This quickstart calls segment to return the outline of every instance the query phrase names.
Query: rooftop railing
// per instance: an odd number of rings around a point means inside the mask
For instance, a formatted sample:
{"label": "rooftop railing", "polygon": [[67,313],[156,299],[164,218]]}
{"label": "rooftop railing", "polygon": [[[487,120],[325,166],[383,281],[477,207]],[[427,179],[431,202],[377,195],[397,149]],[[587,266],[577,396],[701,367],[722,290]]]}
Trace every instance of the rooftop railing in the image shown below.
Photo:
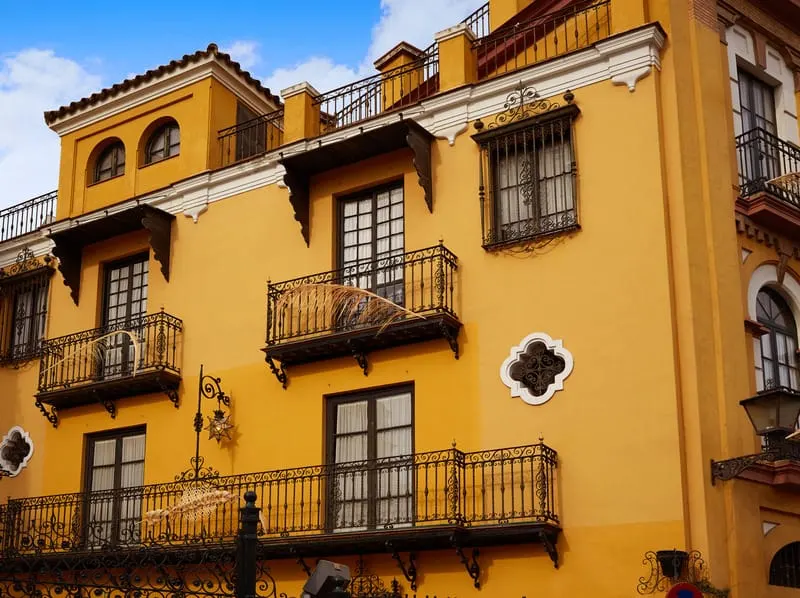
{"label": "rooftop railing", "polygon": [[588,46],[611,35],[610,14],[610,0],[590,3],[583,2],[567,9],[545,15],[504,28],[477,39],[472,43],[477,52],[478,74],[479,81],[505,74]]}
{"label": "rooftop railing", "polygon": [[220,149],[220,163],[222,167],[244,160],[261,155],[278,147],[283,144],[283,120],[284,112],[282,108],[275,111],[218,131],[218,141]]}
{"label": "rooftop railing", "polygon": [[56,209],[57,192],[53,191],[13,206],[0,210],[0,243],[34,232],[39,228],[55,219]]}
{"label": "rooftop railing", "polygon": [[[128,548],[174,546],[195,546],[208,543],[234,542],[239,525],[239,498],[247,491],[255,491],[261,514],[258,534],[262,541],[290,542],[290,538],[402,529],[423,530],[442,525],[474,527],[529,523],[559,525],[556,509],[556,452],[542,443],[532,445],[472,452],[451,449],[372,460],[269,471],[112,490],[12,499],[0,512],[1,553],[6,557]],[[201,510],[184,508],[201,494],[220,500],[206,500]]]}

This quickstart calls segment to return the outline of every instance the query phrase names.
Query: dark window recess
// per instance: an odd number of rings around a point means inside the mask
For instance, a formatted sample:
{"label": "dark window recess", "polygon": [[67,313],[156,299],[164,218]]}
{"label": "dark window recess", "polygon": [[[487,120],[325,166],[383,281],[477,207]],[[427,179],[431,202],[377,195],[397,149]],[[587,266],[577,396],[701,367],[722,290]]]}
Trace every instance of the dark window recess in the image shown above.
{"label": "dark window recess", "polygon": [[395,528],[410,525],[414,523],[413,460],[413,401],[411,388],[404,387],[329,399],[328,406],[328,452],[330,465],[333,469],[328,514],[328,527],[333,531],[340,530],[381,529],[387,526]]}
{"label": "dark window recess", "polygon": [[140,428],[95,435],[88,437],[86,461],[86,488],[89,493],[87,514],[84,523],[84,542],[90,547],[128,545],[138,543],[140,538],[141,508],[142,498],[141,493],[144,480],[145,430]]}
{"label": "dark window recess", "polygon": [[354,286],[371,291],[400,305],[404,304],[404,258],[404,203],[402,184],[385,188],[373,190],[340,201],[340,266],[343,278],[342,284]]}
{"label": "dark window recess", "polygon": [[178,125],[175,121],[171,121],[157,128],[150,137],[147,144],[145,154],[145,164],[154,163],[179,154],[180,150],[180,130]]}
{"label": "dark window recess", "polygon": [[40,354],[41,344],[45,331],[50,269],[42,269],[41,271],[26,275],[13,282],[0,283],[0,361],[16,361],[34,358]]}
{"label": "dark window recess", "polygon": [[534,239],[576,228],[578,224],[576,183],[576,168],[573,145],[572,114],[540,122],[537,118],[493,130],[475,137],[481,145],[480,197],[484,248]]}
{"label": "dark window recess", "polygon": [[775,290],[764,288],[758,292],[756,305],[757,321],[769,331],[755,341],[755,352],[756,382],[758,391],[779,387],[784,387],[800,391],[800,376],[798,372],[797,339],[796,325],[791,310],[783,298]]}
{"label": "dark window recess", "polygon": [[769,585],[796,588],[800,588],[800,542],[794,542],[785,546],[778,551],[773,558],[770,565],[769,580]]}
{"label": "dark window recess", "polygon": [[112,178],[124,174],[125,168],[125,149],[123,143],[118,141],[113,143],[101,152],[96,161],[94,172],[94,182],[98,182]]}
{"label": "dark window recess", "polygon": [[141,339],[143,322],[147,306],[149,255],[143,254],[126,260],[109,264],[106,268],[105,277],[103,327],[121,331],[106,337],[103,342],[100,377],[105,378],[128,375],[133,368],[134,350],[131,334]]}
{"label": "dark window recess", "polygon": [[777,135],[776,107],[773,87],[741,69],[738,71],[739,85],[741,135],[738,140],[739,150],[738,154],[740,179],[740,186],[747,188],[748,183],[755,181],[765,182],[775,178],[789,171],[781,168],[781,163],[787,161],[787,156]]}
{"label": "dark window recess", "polygon": [[266,152],[266,139],[267,141],[266,131],[267,123],[258,123],[257,119],[259,115],[254,112],[241,103],[237,103],[236,122],[237,126],[244,125],[249,122],[253,122],[255,126],[244,127],[237,133],[236,140],[236,147],[235,160],[240,160]]}

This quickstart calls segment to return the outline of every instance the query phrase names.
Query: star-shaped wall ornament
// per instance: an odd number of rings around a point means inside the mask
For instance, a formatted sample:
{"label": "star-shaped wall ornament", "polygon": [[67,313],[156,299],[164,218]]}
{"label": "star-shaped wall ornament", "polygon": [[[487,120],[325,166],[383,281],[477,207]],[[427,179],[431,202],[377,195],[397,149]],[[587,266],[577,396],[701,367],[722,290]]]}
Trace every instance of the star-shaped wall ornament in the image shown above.
{"label": "star-shaped wall ornament", "polygon": [[219,442],[224,438],[227,440],[232,440],[230,430],[234,428],[234,425],[231,421],[231,415],[221,410],[216,410],[213,416],[207,416],[208,422],[204,429],[209,431],[209,439],[215,439]]}

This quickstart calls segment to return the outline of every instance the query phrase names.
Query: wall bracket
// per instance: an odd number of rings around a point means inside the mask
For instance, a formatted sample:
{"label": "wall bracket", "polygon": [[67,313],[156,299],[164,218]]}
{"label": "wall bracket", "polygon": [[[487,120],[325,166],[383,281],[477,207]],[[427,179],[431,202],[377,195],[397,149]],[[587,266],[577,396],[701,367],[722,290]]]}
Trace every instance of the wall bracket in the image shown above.
{"label": "wall bracket", "polygon": [[284,367],[283,363],[281,362],[280,366],[276,366],[274,359],[270,355],[266,355],[265,360],[270,369],[271,372],[281,384],[283,389],[287,389],[288,377]]}
{"label": "wall bracket", "polygon": [[396,562],[406,580],[410,583],[411,591],[417,591],[417,578],[416,555],[414,552],[409,552],[408,557],[408,564],[405,563],[399,553],[389,541],[386,541],[386,549],[391,552],[391,556]]}
{"label": "wall bracket", "polygon": [[554,568],[559,569],[559,557],[556,546],[557,536],[552,536],[544,531],[540,531],[539,534],[540,540],[546,552],[553,562]]}
{"label": "wall bracket", "polygon": [[59,419],[57,414],[57,410],[53,407],[48,410],[41,401],[37,398],[35,401],[35,406],[39,409],[42,414],[54,428],[58,428]]}

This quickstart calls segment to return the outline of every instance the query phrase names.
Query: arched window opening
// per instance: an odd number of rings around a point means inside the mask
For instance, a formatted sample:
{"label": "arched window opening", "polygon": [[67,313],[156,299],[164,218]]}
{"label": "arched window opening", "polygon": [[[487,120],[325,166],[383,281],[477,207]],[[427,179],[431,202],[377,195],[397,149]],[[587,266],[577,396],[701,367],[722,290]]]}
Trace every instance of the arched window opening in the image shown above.
{"label": "arched window opening", "polygon": [[769,580],[769,585],[793,588],[800,588],[800,542],[793,542],[785,546],[778,551],[773,558],[770,565]]}
{"label": "arched window opening", "polygon": [[160,161],[179,154],[180,150],[180,130],[178,125],[175,121],[171,121],[159,127],[153,132],[148,141],[146,146],[144,163],[149,164]]}
{"label": "arched window opening", "polygon": [[772,388],[783,387],[800,390],[800,376],[798,372],[797,351],[797,330],[794,318],[788,305],[781,295],[772,289],[764,287],[758,292],[756,303],[757,321],[768,330],[755,343],[755,359],[757,390],[760,391]]}
{"label": "arched window opening", "polygon": [[104,149],[97,158],[94,174],[94,182],[98,182],[112,178],[124,174],[125,166],[125,149],[122,141],[116,141]]}

